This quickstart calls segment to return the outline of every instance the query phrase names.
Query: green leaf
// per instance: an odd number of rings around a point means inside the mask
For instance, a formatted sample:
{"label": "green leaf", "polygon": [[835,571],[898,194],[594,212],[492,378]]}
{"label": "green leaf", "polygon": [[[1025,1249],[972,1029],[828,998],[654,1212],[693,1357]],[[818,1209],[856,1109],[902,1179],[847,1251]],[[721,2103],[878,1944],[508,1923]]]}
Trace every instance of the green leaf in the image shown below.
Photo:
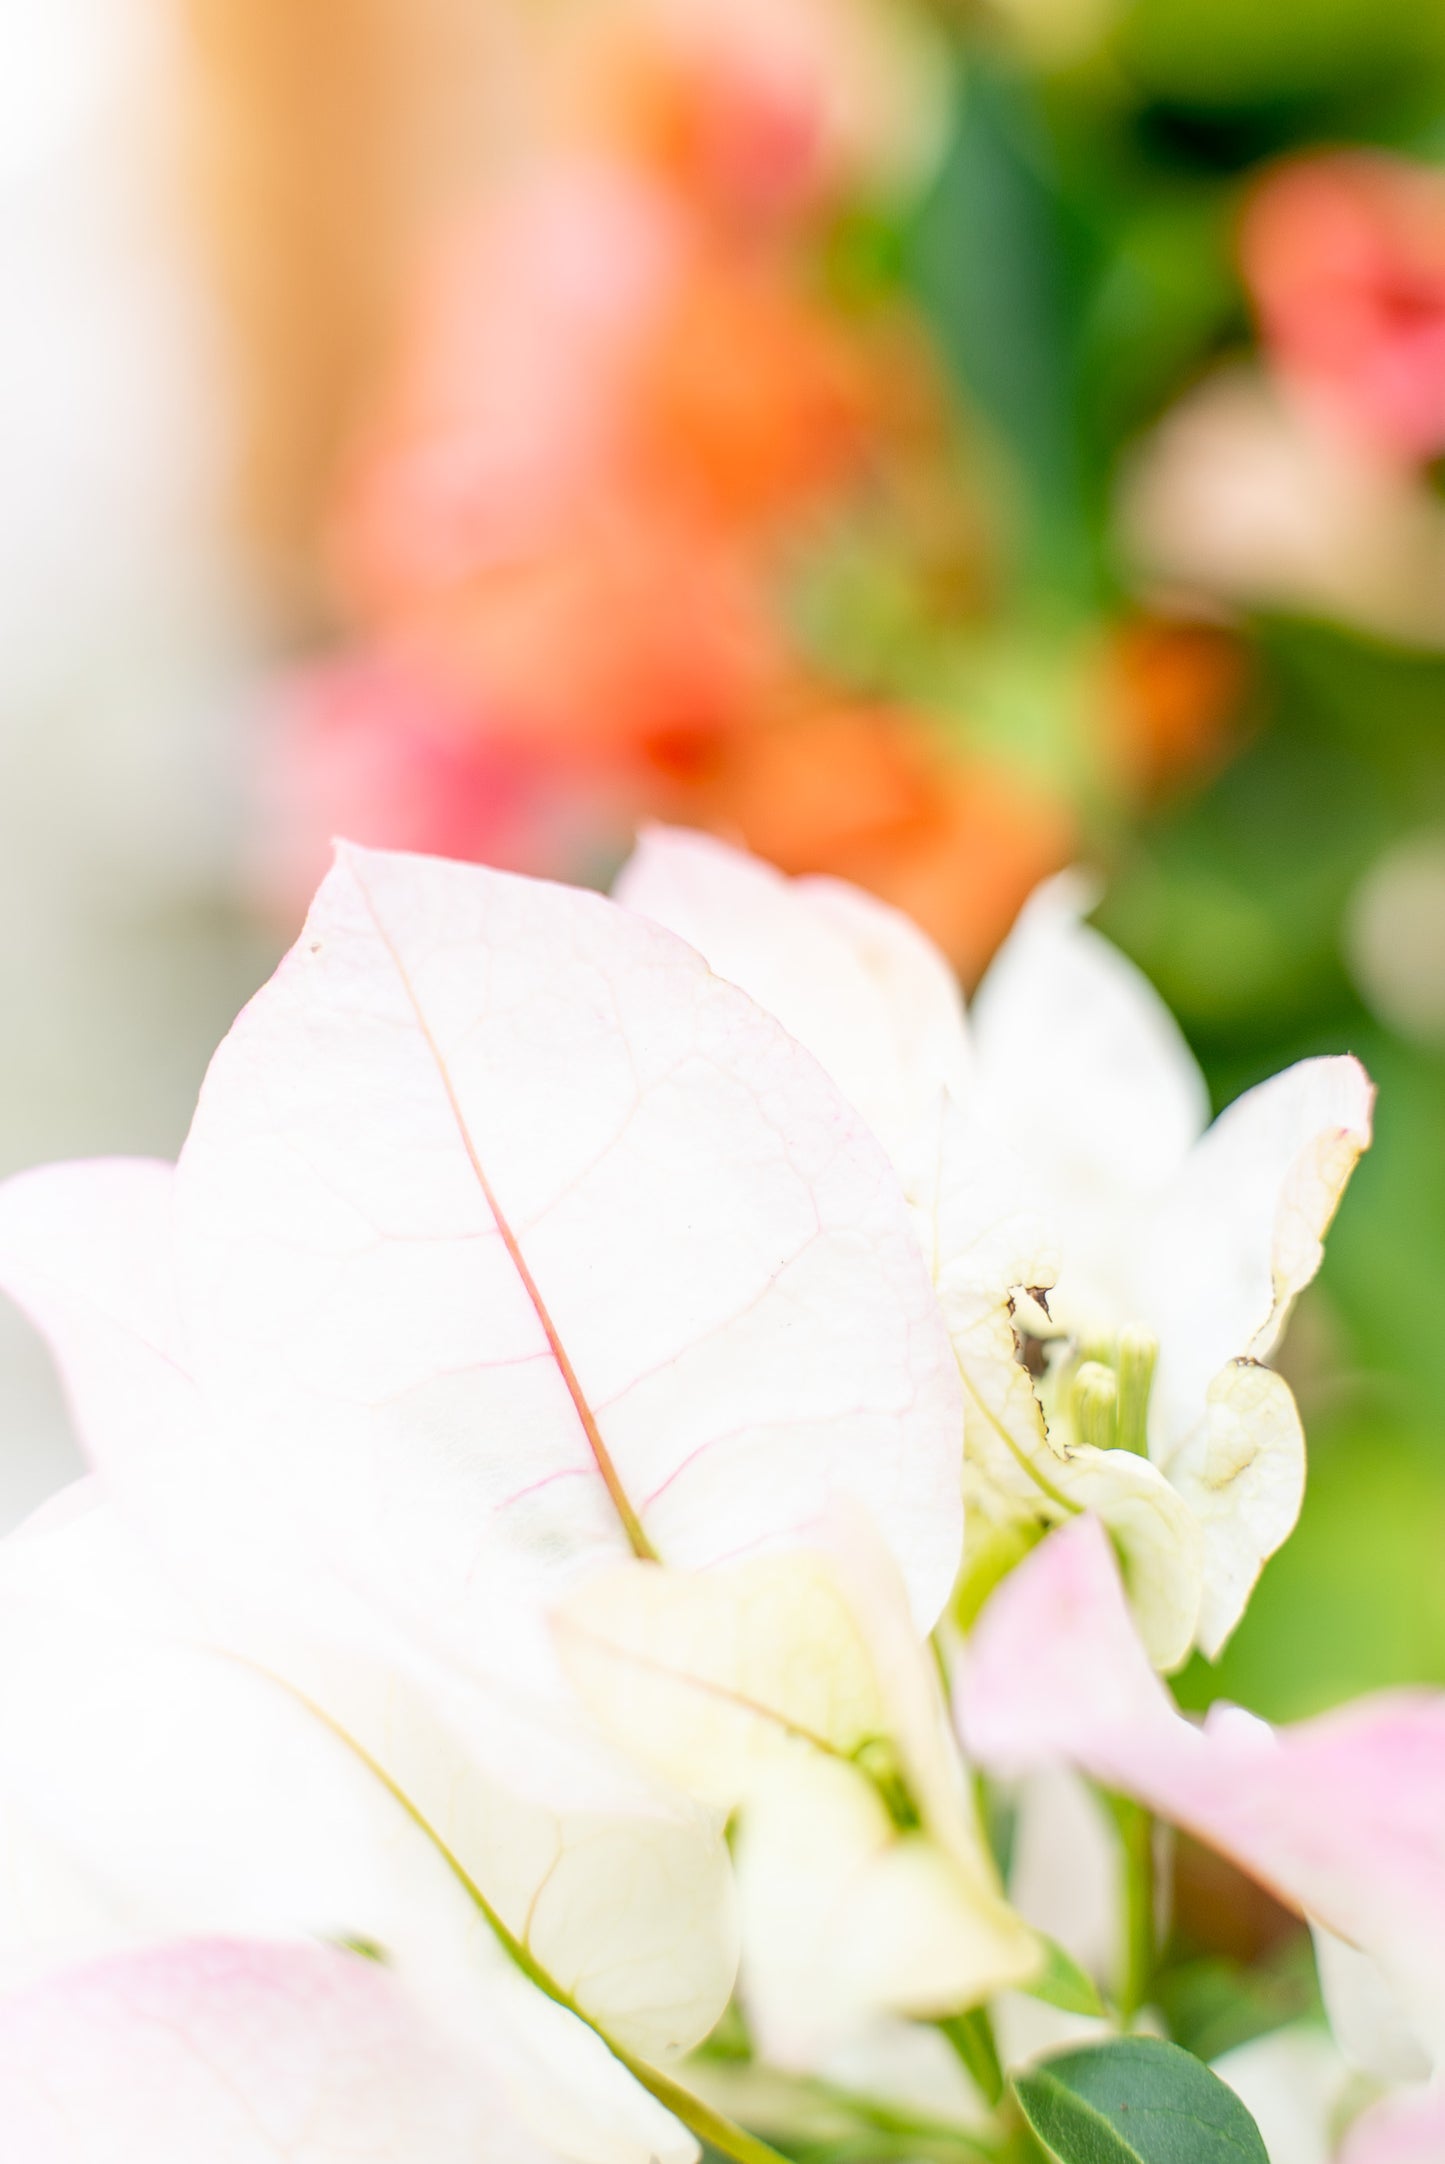
{"label": "green leaf", "polygon": [[1100,508],[1091,498],[1078,409],[1078,336],[1087,249],[1061,192],[1057,163],[1035,84],[1029,73],[978,46],[955,76],[950,145],[927,201],[921,205],[905,250],[908,277],[957,384],[1008,458],[1020,496],[1030,569],[1049,591],[1093,599],[1100,574]]}
{"label": "green leaf", "polygon": [[1044,1938],[1045,1967],[1039,1977],[1026,1988],[1026,1995],[1069,2013],[1102,2018],[1107,2010],[1093,1979],[1055,1940]]}
{"label": "green leaf", "polygon": [[1030,2127],[1056,2164],[1269,2164],[1256,2124],[1242,2103],[1208,2068],[1175,2045],[1148,2038],[1122,2038],[1095,2047],[1054,2056],[1014,2081],[1015,2094]]}
{"label": "green leaf", "polygon": [[1322,2017],[1313,1948],[1307,1931],[1303,1930],[1253,1964],[1217,1955],[1184,1960],[1157,1978],[1153,1995],[1173,2040],[1206,2063],[1291,2023]]}

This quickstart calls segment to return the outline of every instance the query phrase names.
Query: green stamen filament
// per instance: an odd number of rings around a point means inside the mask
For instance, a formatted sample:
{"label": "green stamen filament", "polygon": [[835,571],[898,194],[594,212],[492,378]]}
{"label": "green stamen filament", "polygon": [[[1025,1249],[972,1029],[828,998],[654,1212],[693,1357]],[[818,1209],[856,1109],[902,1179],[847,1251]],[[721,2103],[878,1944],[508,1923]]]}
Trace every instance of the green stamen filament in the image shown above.
{"label": "green stamen filament", "polygon": [[1118,1445],[1142,1456],[1148,1455],[1148,1406],[1158,1355],[1158,1340],[1142,1329],[1131,1327],[1120,1333],[1116,1362],[1118,1386]]}
{"label": "green stamen filament", "polygon": [[872,1784],[883,1803],[895,1827],[902,1833],[916,1830],[921,1822],[893,1745],[887,1738],[870,1738],[857,1748],[853,1758],[859,1769]]}
{"label": "green stamen filament", "polygon": [[1115,1371],[1098,1361],[1088,1360],[1081,1365],[1074,1380],[1071,1397],[1075,1432],[1080,1445],[1105,1450],[1117,1447],[1119,1432],[1120,1389]]}

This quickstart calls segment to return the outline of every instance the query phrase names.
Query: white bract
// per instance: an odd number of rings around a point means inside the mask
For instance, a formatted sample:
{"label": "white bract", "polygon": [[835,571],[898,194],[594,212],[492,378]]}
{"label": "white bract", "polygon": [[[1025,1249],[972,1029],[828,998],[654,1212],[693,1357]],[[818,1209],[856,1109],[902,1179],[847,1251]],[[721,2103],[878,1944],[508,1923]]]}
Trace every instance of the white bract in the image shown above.
{"label": "white bract", "polygon": [[194,1935],[321,1941],[373,1949],[421,2020],[494,2069],[499,2094],[536,2139],[588,2164],[639,2164],[654,2152],[685,2161],[694,2145],[634,2080],[609,2045],[659,2061],[686,2047],[711,2028],[731,1989],[735,1951],[731,1893],[718,1822],[492,1689],[448,1691],[350,1646],[326,1656],[290,1640],[259,1655],[235,1629],[219,1635],[201,1603],[173,1587],[92,1484],[85,1484],[0,1547],[0,1778],[16,1879],[0,1913],[0,1981],[35,1984],[89,1956]]}
{"label": "white bract", "polygon": [[580,1571],[640,1551],[691,1568],[798,1536],[840,1491],[856,1494],[898,1555],[920,1624],[933,1624],[957,1569],[961,1508],[948,1440],[957,1420],[958,1383],[897,1188],[880,1149],[840,1093],[765,1012],[712,974],[683,943],[594,895],[454,864],[346,850],[320,892],[301,940],[216,1054],[176,1176],[175,1284],[190,1373],[226,1423],[224,1443],[274,1479],[318,1546],[383,1606],[462,1662]]}
{"label": "white bract", "polygon": [[164,1946],[96,1962],[0,2002],[0,2119],[9,2155],[33,2164],[300,2164],[554,2164],[554,2155],[514,2119],[492,2071],[427,2027],[391,1978],[374,1963],[336,1949],[214,1938]]}
{"label": "white bract", "polygon": [[[1208,1129],[1204,1082],[1171,1016],[1141,975],[1079,917],[1085,897],[1076,881],[1056,880],[1035,895],[986,979],[973,1009],[977,1118],[1027,1157],[1058,1245],[1058,1271],[1045,1317],[1031,1317],[1046,1345],[1045,1401],[1061,1412],[1073,1361],[1098,1347],[1117,1369],[1117,1429],[1144,1412],[1140,1443],[1193,1513],[1203,1541],[1197,1641],[1214,1656],[1239,1620],[1263,1563],[1294,1527],[1304,1487],[1304,1440],[1290,1391],[1261,1364],[1276,1350],[1295,1299],[1320,1268],[1322,1240],[1356,1161],[1369,1142],[1373,1088],[1353,1058],[1307,1059],[1240,1097]],[[1146,1410],[1128,1405],[1130,1345],[1144,1361],[1158,1348]]]}
{"label": "white bract", "polygon": [[1352,2077],[1328,2033],[1317,2022],[1289,2024],[1232,2050],[1214,2062],[1214,2070],[1245,2103],[1264,2139],[1271,2164],[1335,2164],[1339,2148],[1334,2136],[1345,2117]]}
{"label": "white bract", "polygon": [[[1090,1612],[1120,1604],[1115,1552],[1155,1663],[1218,1646],[1290,1522],[1303,1476],[1298,1421],[1287,1388],[1259,1363],[1319,1260],[1319,1239],[1368,1130],[1368,1084],[1352,1061],[1309,1061],[1234,1106],[1202,1139],[1202,1089],[1162,1009],[1113,951],[1079,925],[1067,888],[1031,904],[979,1002],[973,1046],[944,961],[905,920],[849,888],[786,881],[718,843],[653,834],[628,868],[617,901],[461,865],[342,848],[294,949],[216,1053],[179,1165],[113,1161],[24,1175],[0,1188],[0,1280],[47,1333],[57,1353],[94,1475],[0,1549],[0,2143],[42,2163],[229,2153],[307,2163],[689,2164],[708,2109],[664,2072],[725,2010],[737,1971],[750,2033],[778,2072],[876,2060],[919,2022],[940,2021],[977,2068],[974,2008],[1012,1988],[1057,1992],[1056,1955],[1006,1903],[939,1682],[954,1643],[1000,1578],[975,1638],[988,1763],[1062,1759],[1200,1822],[1377,1959],[1435,2049],[1433,1971],[1403,1891],[1392,1885],[1378,1945],[1331,1845],[1301,1841],[1297,1784],[1276,1806],[1258,1740],[1180,1741],[1125,1616],[1076,1696],[1083,1730],[1037,1742],[1053,1710],[1046,1643],[1021,1684],[1009,1727],[1013,1655],[987,1651],[1059,1559],[1103,1556]],[[1292,1745],[1296,1760],[1340,1767],[1366,1846],[1381,1791],[1354,1754]],[[1436,1796],[1439,1721],[1369,1735],[1383,1766],[1418,1750]],[[61,2124],[53,2088],[73,2047],[84,2060],[73,2124]]]}
{"label": "white bract", "polygon": [[1037,1975],[1042,1948],[1007,1906],[977,1824],[929,1655],[912,1625],[900,1579],[862,1522],[834,1523],[820,1549],[688,1575],[637,1562],[579,1588],[556,1618],[561,1657],[579,1691],[620,1743],[696,1796],[742,1814],[736,1846],[743,1925],[742,1993],[754,2036],[774,2065],[806,2068],[869,2035],[879,2015],[947,2016]]}
{"label": "white bract", "polygon": [[691,2154],[692,2144],[627,2071],[687,2048],[726,2003],[737,1950],[719,1813],[626,1766],[579,1719],[556,1668],[544,1617],[555,1600],[632,1554],[695,1568],[804,1543],[842,1496],[867,1512],[905,1581],[915,1634],[935,1621],[958,1568],[960,1388],[942,1320],[889,1162],[848,1101],[780,1026],[677,939],[597,897],[458,865],[345,851],[317,899],[301,941],[216,1054],[179,1167],[114,1162],[24,1175],[0,1192],[0,1278],[53,1340],[104,1495],[12,1543],[0,1579],[4,1808],[58,1847],[55,1902],[14,1904],[12,1959],[41,1969],[109,1940],[109,1915],[146,1934],[317,1935],[377,1942],[418,2001],[496,2028],[518,2109],[541,2140],[590,2164]]}
{"label": "white bract", "polygon": [[1417,2084],[1378,2095],[1341,2056],[1330,2036],[1318,2026],[1300,2024],[1276,2030],[1216,2061],[1214,2070],[1246,2102],[1266,2142],[1271,2164],[1436,2164],[1445,2152],[1445,2087]]}
{"label": "white bract", "polygon": [[[1204,1084],[1171,1018],[1138,972],[1081,921],[1078,883],[1056,880],[1035,895],[983,984],[966,1034],[962,1005],[940,956],[897,914],[829,880],[789,880],[716,841],[654,829],[621,875],[618,898],[695,943],[721,974],[749,990],[818,1056],[885,1144],[907,1192],[965,1382],[972,1600],[1047,1526],[1091,1508],[1107,1520],[1127,1565],[1131,1595],[1157,1665],[1175,1666],[1196,1642],[1216,1654],[1239,1618],[1262,1565],[1295,1523],[1304,1475],[1303,1441],[1290,1390],[1262,1361],[1276,1346],[1294,1298],[1319,1267],[1322,1236],[1369,1132],[1371,1086],[1353,1059],[1307,1060],[1242,1098],[1207,1130]],[[1038,1387],[1017,1356],[1029,1352]]]}

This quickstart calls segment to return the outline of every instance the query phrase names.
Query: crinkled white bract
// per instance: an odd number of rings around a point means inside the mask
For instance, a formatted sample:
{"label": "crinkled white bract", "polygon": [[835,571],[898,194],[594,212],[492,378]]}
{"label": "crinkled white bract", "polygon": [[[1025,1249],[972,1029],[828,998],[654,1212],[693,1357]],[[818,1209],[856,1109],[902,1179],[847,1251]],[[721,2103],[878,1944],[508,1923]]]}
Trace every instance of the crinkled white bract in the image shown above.
{"label": "crinkled white bract", "polygon": [[1211,1379],[1232,1357],[1264,1358],[1276,1346],[1294,1299],[1320,1267],[1322,1240],[1353,1166],[1369,1140],[1372,1091],[1359,1063],[1348,1058],[1306,1060],[1239,1098],[1209,1129],[1203,1080],[1171,1016],[1140,972],[1079,917],[1088,896],[1077,880],[1058,878],[1036,892],[986,978],[973,1008],[978,1110],[991,1128],[1028,1155],[1060,1241],[1059,1319],[1082,1338],[1106,1337],[1124,1322],[1141,1322],[1160,1339],[1160,1367],[1151,1404],[1151,1447],[1167,1456],[1184,1440]]}
{"label": "crinkled white bract", "polygon": [[[618,897],[694,942],[716,968],[768,1006],[825,1065],[885,1142],[902,1178],[948,1319],[967,1391],[967,1453],[981,1520],[1061,1522],[1084,1507],[1106,1516],[1127,1564],[1130,1591],[1156,1665],[1175,1666],[1195,1642],[1215,1654],[1240,1616],[1263,1562],[1293,1526],[1303,1489],[1303,1438],[1287,1386],[1255,1366],[1276,1344],[1293,1298],[1318,1268],[1321,1238],[1369,1132],[1370,1086],[1354,1060],[1309,1060],[1241,1099],[1207,1133],[1204,1084],[1173,1021],[1138,972],[1078,918],[1087,895],[1077,879],[1052,881],[1033,898],[990,972],[974,1006],[970,1055],[957,996],[937,955],[893,912],[826,881],[790,881],[720,843],[652,829],[619,880]],[[1149,1456],[1077,1446],[1058,1405],[1051,1426],[1015,1354],[1014,1295],[1049,1287],[1048,1312],[1029,1302],[1031,1324],[1086,1347],[1132,1325],[1157,1336],[1161,1353],[1150,1406]]]}
{"label": "crinkled white bract", "polygon": [[[621,1743],[697,1795],[743,1813],[736,1848],[743,1919],[743,1992],[755,2033],[771,2062],[812,2068],[887,2012],[931,2016],[962,2010],[1036,1973],[1038,1943],[1007,1907],[976,1825],[925,1647],[917,1639],[899,1578],[862,1523],[843,1521],[827,1528],[828,1547],[688,1575],[637,1562],[579,1588],[555,1621],[562,1660],[579,1692]],[[889,1803],[907,1799],[903,1819]]]}
{"label": "crinkled white bract", "polygon": [[1203,1079],[1169,1014],[1140,973],[1079,918],[1088,896],[1077,879],[1052,880],[1030,900],[973,1005],[977,1113],[983,1124],[1026,1155],[1059,1243],[1059,1272],[1048,1302],[1053,1325],[1087,1346],[1134,1325],[1156,1337],[1160,1353],[1149,1406],[1148,1451],[1199,1519],[1204,1543],[1197,1641],[1213,1657],[1237,1623],[1264,1562],[1293,1528],[1304,1489],[1304,1439],[1287,1385],[1250,1367],[1276,1347],[1294,1300],[1320,1267],[1322,1240],[1355,1163],[1370,1139],[1372,1085],[1353,1058],[1308,1059],[1243,1095],[1209,1129]]}
{"label": "crinkled white bract", "polygon": [[1376,1961],[1418,2039],[1439,2067],[1445,2059],[1445,1696],[1425,1693],[1384,1694],[1278,1732],[1233,1708],[1218,1709],[1201,1728],[1185,1719],[1150,1668],[1132,1622],[1109,1541],[1098,1521],[1085,1517],[1051,1535],[992,1596],[971,1641],[961,1700],[964,1740],[981,1765],[1005,1777],[1048,1766],[1072,1765],[1106,1786],[1131,1795],[1230,1856],[1289,1903]]}
{"label": "crinkled white bract", "polygon": [[516,2120],[489,2068],[463,2057],[420,2018],[395,1981],[376,1964],[335,1949],[218,1938],[165,1945],[93,1963],[0,2002],[0,2138],[20,2164],[268,2164],[551,2164],[563,2154],[540,2143]]}
{"label": "crinkled white bract", "polygon": [[1177,1663],[1192,1642],[1204,1597],[1205,1536],[1190,1500],[1149,1460],[1128,1450],[1098,1448],[1052,1436],[1034,1383],[1018,1356],[1012,1287],[1041,1288],[1053,1284],[1058,1264],[1044,1216],[1009,1150],[951,1099],[942,1099],[937,1120],[932,1191],[916,1212],[966,1385],[966,1493],[975,1512],[970,1564],[986,1569],[989,1541],[1004,1540],[1021,1523],[1034,1531],[1090,1508],[1106,1519],[1126,1564],[1130,1595],[1155,1660],[1163,1667]]}

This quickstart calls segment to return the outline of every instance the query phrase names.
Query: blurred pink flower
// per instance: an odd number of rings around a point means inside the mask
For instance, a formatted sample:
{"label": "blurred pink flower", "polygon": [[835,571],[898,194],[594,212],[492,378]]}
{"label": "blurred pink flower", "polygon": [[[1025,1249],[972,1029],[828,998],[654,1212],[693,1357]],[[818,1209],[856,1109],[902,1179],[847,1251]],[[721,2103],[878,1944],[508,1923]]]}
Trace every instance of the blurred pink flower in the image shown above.
{"label": "blurred pink flower", "polygon": [[1138,1639],[1108,1536],[1099,1520],[1084,1515],[1056,1531],[1011,1575],[985,1608],[970,1647],[961,1700],[964,1739],[981,1766],[1008,1777],[1065,1765],[1139,1801],[1224,1853],[1287,1903],[1376,1961],[1406,2023],[1438,2064],[1445,2046],[1445,1696],[1426,1692],[1381,1694],[1296,1726],[1275,1730],[1234,1707],[1217,1707],[1201,1728],[1179,1713]]}
{"label": "blurred pink flower", "polygon": [[576,768],[579,778],[688,770],[743,721],[780,666],[762,595],[743,560],[689,523],[653,516],[642,506],[617,502],[580,515],[549,547],[430,590],[418,590],[370,619],[386,645],[415,670],[485,719],[489,734],[540,759]]}
{"label": "blurred pink flower", "polygon": [[[264,813],[258,824],[259,874],[264,892],[287,898],[307,893],[325,872],[338,831],[369,845],[485,861],[501,868],[561,871],[579,860],[584,844],[607,827],[607,809],[593,790],[583,806],[563,776],[484,732],[475,713],[388,658],[360,653],[300,672],[287,683],[262,735],[258,782]],[[618,829],[626,833],[627,810],[618,805]]]}
{"label": "blurred pink flower", "polygon": [[1340,2164],[1436,2164],[1445,2152],[1445,2091],[1437,2087],[1389,2096],[1366,2111],[1350,2128],[1340,2152]]}
{"label": "blurred pink flower", "polygon": [[1365,447],[1405,461],[1427,460],[1445,449],[1445,172],[1381,155],[1354,151],[1307,156],[1278,167],[1265,178],[1247,208],[1241,240],[1243,266],[1271,355],[1282,376]]}
{"label": "blurred pink flower", "polygon": [[403,597],[539,546],[580,497],[616,481],[622,451],[624,399],[641,326],[652,320],[675,275],[685,247],[685,218],[665,193],[619,164],[574,159],[543,167],[440,244],[414,301],[398,358],[354,463],[337,522],[337,556],[347,594],[362,608],[395,606]]}
{"label": "blurred pink flower", "polygon": [[796,219],[846,188],[878,183],[923,169],[940,143],[941,68],[919,21],[897,0],[626,0],[624,5],[592,10],[563,49],[561,95],[564,122],[658,171],[725,215],[756,220]]}
{"label": "blurred pink flower", "polygon": [[[438,251],[339,495],[330,557],[343,620],[388,662],[309,676],[286,703],[270,756],[280,822],[299,835],[278,856],[287,905],[307,891],[329,831],[547,872],[591,873],[648,813],[742,834],[788,865],[851,875],[914,911],[975,974],[1030,886],[1068,852],[1068,822],[1052,801],[937,755],[919,715],[856,713],[851,695],[816,681],[787,624],[777,579],[819,520],[920,431],[916,381],[881,328],[861,329],[814,287],[802,258],[843,189],[882,178],[927,147],[932,53],[905,11],[870,0],[627,0],[568,20],[550,47],[545,122],[501,184]],[[946,433],[925,393],[926,460],[939,457]]]}

